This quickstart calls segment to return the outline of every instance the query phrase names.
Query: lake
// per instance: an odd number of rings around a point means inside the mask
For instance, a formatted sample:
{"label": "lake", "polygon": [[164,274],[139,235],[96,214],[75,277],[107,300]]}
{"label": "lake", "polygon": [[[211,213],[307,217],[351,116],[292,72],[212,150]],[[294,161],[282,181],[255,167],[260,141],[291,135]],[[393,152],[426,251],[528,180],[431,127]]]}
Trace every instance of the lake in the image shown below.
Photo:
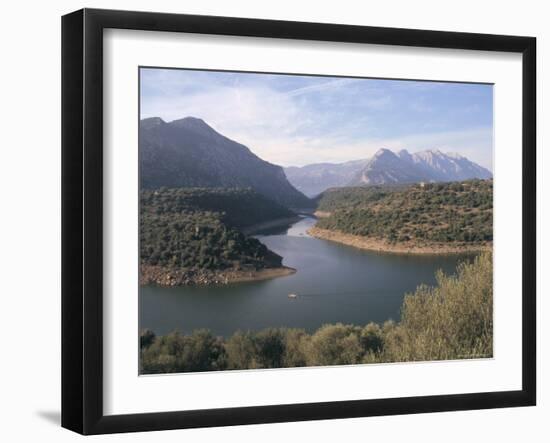
{"label": "lake", "polygon": [[[191,286],[170,288],[151,286],[140,287],[140,329],[148,328],[161,335],[177,329],[186,334],[197,328],[209,328],[214,334],[227,336],[238,330],[259,330],[269,327],[297,327],[312,332],[324,324],[340,322],[362,325],[372,321],[381,323],[389,319],[399,320],[400,309],[405,293],[413,292],[420,283],[435,284],[434,272],[438,269],[453,274],[458,261],[463,260],[468,256],[449,255],[429,256],[388,254],[366,251],[310,237],[306,232],[317,221],[311,217],[304,217],[292,226],[273,230],[256,235],[267,247],[283,257],[283,264],[298,270],[293,275],[262,281],[228,285],[195,287]],[[297,298],[288,298],[289,293],[297,294]]]}

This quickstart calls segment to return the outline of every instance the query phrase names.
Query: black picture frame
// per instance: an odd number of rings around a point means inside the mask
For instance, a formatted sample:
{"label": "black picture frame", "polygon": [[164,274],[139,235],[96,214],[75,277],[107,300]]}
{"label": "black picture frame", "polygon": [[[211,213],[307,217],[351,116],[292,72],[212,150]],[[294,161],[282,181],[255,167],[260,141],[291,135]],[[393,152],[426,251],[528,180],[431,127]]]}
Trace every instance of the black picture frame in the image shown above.
{"label": "black picture frame", "polygon": [[[524,406],[536,405],[536,38],[526,37],[402,29],[207,16],[83,9],[64,16],[62,20],[62,426],[82,434],[94,434],[341,418]],[[522,390],[493,392],[299,404],[290,404],[106,416],[103,412],[102,272],[103,260],[102,160],[103,107],[103,30],[108,28],[307,40],[509,52],[522,54],[523,77],[522,118],[523,197],[522,318]]]}

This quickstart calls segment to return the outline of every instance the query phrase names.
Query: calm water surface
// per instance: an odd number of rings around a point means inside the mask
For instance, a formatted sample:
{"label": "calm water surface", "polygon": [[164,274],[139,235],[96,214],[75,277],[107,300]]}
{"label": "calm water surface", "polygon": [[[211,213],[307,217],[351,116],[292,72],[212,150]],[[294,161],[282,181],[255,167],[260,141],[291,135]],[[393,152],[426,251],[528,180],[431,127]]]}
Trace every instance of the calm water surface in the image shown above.
{"label": "calm water surface", "polygon": [[[466,258],[454,255],[444,256],[409,256],[369,252],[309,237],[306,232],[317,220],[307,217],[287,229],[268,232],[255,236],[269,248],[284,257],[283,264],[298,269],[295,274],[266,281],[217,286],[165,288],[150,286],[140,288],[140,328],[150,328],[158,334],[164,334],[176,329],[186,333],[199,328],[207,328],[217,335],[227,336],[238,330],[258,330],[269,327],[294,327],[303,328],[311,332],[326,323],[342,322],[362,325],[371,321],[380,322],[390,319],[398,320],[400,307],[405,293],[414,291],[420,283],[435,284],[434,273],[438,268],[453,274],[458,261]],[[288,298],[289,293],[298,294],[297,298]]]}

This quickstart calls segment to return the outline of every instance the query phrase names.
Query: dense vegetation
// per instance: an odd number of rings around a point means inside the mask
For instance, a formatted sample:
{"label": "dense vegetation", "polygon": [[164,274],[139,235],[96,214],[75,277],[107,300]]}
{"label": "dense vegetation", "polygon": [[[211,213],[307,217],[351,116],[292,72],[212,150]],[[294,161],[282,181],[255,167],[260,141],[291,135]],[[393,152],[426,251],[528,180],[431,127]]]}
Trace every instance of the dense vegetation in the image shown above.
{"label": "dense vegetation", "polygon": [[155,190],[141,190],[140,195],[140,256],[142,265],[205,270],[238,269],[258,269],[273,266],[280,266],[281,258],[269,250],[255,238],[247,237],[237,229],[277,218],[294,216],[292,212],[249,189],[186,188],[170,189],[162,188]]}
{"label": "dense vegetation", "polygon": [[371,323],[365,326],[336,324],[323,326],[311,335],[300,329],[273,328],[257,332],[237,332],[228,338],[216,337],[207,330],[198,330],[189,335],[184,335],[177,332],[158,337],[150,330],[141,331],[141,348],[140,371],[145,374],[158,373],[257,368],[267,368],[414,361],[492,357],[492,317],[492,255],[487,252],[476,257],[474,261],[459,264],[456,275],[445,275],[441,272],[436,273],[437,283],[436,287],[420,286],[414,294],[407,294],[403,303],[400,322],[388,321],[382,325]]}
{"label": "dense vegetation", "polygon": [[493,201],[492,180],[472,180],[461,182],[417,184],[404,187],[382,187],[340,188],[327,191],[319,198],[318,209],[331,215],[318,221],[317,227],[360,236],[367,236],[386,240],[392,243],[412,241],[417,242],[429,242],[475,244],[491,242],[493,238]]}
{"label": "dense vegetation", "polygon": [[140,202],[142,213],[168,214],[175,215],[185,212],[213,212],[224,223],[231,227],[241,228],[280,218],[286,218],[294,216],[293,212],[249,188],[161,188],[156,190],[141,190],[140,195]]}

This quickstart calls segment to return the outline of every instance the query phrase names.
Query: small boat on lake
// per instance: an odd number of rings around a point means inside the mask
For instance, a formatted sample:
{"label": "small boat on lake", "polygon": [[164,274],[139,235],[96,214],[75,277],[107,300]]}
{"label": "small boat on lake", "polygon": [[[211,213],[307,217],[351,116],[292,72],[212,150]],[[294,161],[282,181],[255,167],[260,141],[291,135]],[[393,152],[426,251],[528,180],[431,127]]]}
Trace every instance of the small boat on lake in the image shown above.
{"label": "small boat on lake", "polygon": [[288,298],[296,298],[297,296],[297,294],[293,293],[289,293],[288,296]]}

